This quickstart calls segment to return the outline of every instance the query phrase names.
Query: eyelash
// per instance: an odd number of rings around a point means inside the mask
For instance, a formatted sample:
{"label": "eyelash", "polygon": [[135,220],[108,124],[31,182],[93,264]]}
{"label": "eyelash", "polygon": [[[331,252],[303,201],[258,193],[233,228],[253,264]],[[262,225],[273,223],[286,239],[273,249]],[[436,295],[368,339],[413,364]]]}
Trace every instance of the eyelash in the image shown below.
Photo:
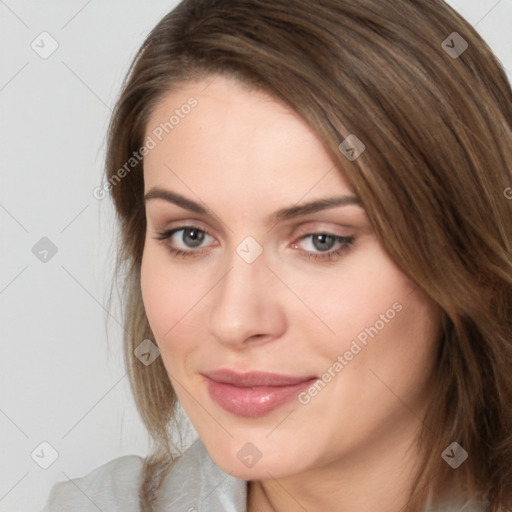
{"label": "eyelash", "polygon": [[[312,252],[299,249],[299,254],[305,258],[323,261],[332,261],[338,258],[353,246],[354,238],[353,236],[346,237],[326,232],[319,231],[302,235],[298,240],[302,240],[315,235],[326,235],[334,238],[336,243],[342,244],[338,249],[322,252]],[[201,229],[194,226],[183,226],[159,233],[155,240],[162,242],[166,242],[177,232],[189,230],[196,230],[208,236],[211,236],[207,230]],[[186,251],[181,249],[177,249],[165,243],[167,250],[175,257],[192,258],[197,257],[204,253],[204,249]]]}

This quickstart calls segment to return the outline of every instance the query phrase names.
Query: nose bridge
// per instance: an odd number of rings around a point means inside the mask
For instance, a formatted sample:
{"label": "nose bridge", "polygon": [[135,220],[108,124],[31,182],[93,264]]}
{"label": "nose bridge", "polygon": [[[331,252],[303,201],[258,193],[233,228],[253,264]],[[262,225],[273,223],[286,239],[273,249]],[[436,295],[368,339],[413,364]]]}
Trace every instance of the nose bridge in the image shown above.
{"label": "nose bridge", "polygon": [[209,325],[210,332],[219,342],[237,345],[252,337],[266,335],[276,336],[284,324],[283,312],[279,306],[272,282],[272,274],[266,266],[266,261],[262,249],[258,249],[253,240],[244,240],[233,252],[228,261],[229,268],[227,272],[215,288],[215,292],[212,297]]}

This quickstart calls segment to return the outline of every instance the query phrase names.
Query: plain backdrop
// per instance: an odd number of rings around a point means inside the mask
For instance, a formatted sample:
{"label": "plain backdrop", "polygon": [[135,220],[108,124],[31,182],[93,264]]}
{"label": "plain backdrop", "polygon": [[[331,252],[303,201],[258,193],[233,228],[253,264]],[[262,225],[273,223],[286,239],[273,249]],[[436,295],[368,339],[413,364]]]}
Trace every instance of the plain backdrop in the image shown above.
{"label": "plain backdrop", "polygon": [[[80,476],[113,458],[126,454],[147,454],[149,440],[134,405],[122,361],[120,311],[106,306],[112,272],[116,233],[110,199],[96,200],[91,191],[101,183],[107,123],[127,67],[149,30],[177,3],[172,1],[70,0],[0,0],[0,143],[1,147],[0,220],[1,231],[0,272],[1,355],[0,360],[0,512],[40,511],[54,482]],[[512,0],[453,0],[449,2],[483,35],[512,76]],[[107,340],[106,315],[112,317]],[[187,439],[192,442],[196,433],[192,430]],[[44,53],[59,45],[49,57]]]}

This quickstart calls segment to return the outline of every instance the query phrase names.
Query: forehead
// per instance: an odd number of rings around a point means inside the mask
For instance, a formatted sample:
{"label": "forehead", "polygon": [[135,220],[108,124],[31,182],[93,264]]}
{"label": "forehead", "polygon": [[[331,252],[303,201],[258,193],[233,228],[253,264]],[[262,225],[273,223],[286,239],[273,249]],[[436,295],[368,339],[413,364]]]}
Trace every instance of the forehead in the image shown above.
{"label": "forehead", "polygon": [[223,77],[210,78],[186,83],[165,96],[152,112],[146,127],[146,137],[152,137],[157,145],[144,157],[145,187],[171,185],[185,191],[187,185],[195,191],[208,191],[213,186],[218,194],[222,190],[263,197],[268,189],[281,189],[286,201],[296,200],[313,189],[327,191],[333,188],[347,192],[351,189],[320,140],[306,122],[287,106],[262,91],[251,89],[236,80]]}

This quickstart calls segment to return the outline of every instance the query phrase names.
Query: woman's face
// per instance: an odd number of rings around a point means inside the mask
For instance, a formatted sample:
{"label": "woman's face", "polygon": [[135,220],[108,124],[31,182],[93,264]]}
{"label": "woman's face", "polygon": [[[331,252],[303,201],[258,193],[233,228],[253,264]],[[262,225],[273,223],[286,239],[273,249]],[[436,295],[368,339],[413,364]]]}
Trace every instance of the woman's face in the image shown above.
{"label": "woman's face", "polygon": [[141,272],[141,285],[146,312],[166,369],[182,405],[214,461],[225,471],[246,480],[284,477],[316,468],[365,461],[386,449],[411,441],[421,425],[440,326],[437,309],[391,260],[377,240],[353,190],[308,125],[278,101],[226,78],[211,78],[187,84],[166,96],[151,115],[146,132],[148,152],[144,159],[147,229]]}

